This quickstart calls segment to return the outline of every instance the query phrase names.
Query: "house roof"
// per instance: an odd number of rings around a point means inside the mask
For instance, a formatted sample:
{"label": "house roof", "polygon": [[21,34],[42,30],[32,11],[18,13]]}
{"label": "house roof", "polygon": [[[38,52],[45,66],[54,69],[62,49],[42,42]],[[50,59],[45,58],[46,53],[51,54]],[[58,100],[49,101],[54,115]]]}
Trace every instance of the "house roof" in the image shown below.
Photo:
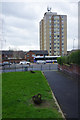
{"label": "house roof", "polygon": [[28,52],[32,52],[36,54],[37,55],[48,55],[48,51],[46,50],[31,50]]}

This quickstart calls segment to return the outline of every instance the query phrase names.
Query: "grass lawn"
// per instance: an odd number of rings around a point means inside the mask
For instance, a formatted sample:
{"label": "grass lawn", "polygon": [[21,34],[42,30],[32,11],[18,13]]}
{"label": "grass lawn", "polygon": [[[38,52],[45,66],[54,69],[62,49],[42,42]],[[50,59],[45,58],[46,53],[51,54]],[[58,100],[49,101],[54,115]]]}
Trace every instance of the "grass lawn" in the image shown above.
{"label": "grass lawn", "polygon": [[[61,114],[58,111],[58,110],[57,106],[56,106],[51,93],[51,90],[47,82],[47,81],[44,76],[40,71],[36,71],[36,73],[32,73],[29,71],[27,72],[17,72],[3,73],[2,76],[2,118],[62,118]],[[32,96],[37,94],[40,93],[42,94],[42,98],[43,102],[42,101],[41,105],[35,105],[32,100]]]}

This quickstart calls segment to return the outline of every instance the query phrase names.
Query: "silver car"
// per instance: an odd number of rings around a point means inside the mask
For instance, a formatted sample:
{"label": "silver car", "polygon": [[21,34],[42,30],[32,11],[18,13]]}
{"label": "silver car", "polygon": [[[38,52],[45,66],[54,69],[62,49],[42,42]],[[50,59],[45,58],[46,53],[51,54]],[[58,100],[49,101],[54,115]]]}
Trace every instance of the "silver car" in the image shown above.
{"label": "silver car", "polygon": [[38,60],[37,63],[38,64],[46,64],[46,61],[42,60]]}

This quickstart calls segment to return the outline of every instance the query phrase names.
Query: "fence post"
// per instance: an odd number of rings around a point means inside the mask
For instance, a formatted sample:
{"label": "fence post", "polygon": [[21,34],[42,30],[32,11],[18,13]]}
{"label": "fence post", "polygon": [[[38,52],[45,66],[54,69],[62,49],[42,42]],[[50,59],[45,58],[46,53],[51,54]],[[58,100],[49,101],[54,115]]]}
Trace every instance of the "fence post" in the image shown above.
{"label": "fence post", "polygon": [[42,69],[42,64],[41,66],[41,71]]}
{"label": "fence post", "polygon": [[32,66],[32,71],[33,69],[33,64]]}
{"label": "fence post", "polygon": [[16,64],[15,66],[15,73],[16,71]]}
{"label": "fence post", "polygon": [[22,72],[23,70],[23,63],[22,65]]}
{"label": "fence post", "polygon": [[5,65],[3,68],[3,72],[5,72]]}
{"label": "fence post", "polygon": [[49,65],[49,71],[50,69],[50,63]]}

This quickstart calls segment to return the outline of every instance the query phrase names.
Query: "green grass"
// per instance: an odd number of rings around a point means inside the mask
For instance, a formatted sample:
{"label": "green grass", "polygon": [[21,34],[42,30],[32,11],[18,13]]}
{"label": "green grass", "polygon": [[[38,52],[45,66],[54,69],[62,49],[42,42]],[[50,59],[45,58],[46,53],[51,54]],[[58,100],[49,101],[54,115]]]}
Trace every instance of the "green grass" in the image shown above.
{"label": "green grass", "polygon": [[[57,106],[56,106],[51,93],[51,90],[47,82],[47,81],[44,76],[40,71],[36,71],[36,73],[30,73],[29,71],[27,72],[21,72],[3,73],[2,76],[2,118],[62,118],[61,114],[58,111],[58,110]],[[42,99],[44,102],[40,105],[35,105],[32,101],[32,96],[37,94],[40,93],[42,94]]]}

